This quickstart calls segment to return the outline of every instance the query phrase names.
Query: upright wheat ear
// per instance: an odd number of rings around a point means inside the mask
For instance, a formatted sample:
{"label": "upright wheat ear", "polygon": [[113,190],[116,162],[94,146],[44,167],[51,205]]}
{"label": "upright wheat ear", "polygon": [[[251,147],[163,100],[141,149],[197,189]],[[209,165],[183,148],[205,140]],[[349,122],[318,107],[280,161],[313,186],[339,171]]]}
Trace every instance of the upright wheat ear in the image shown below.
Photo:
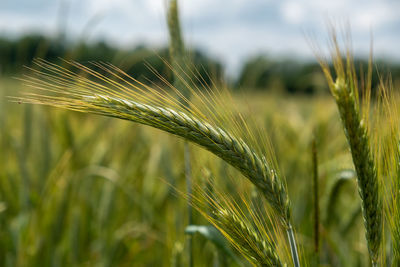
{"label": "upright wheat ear", "polygon": [[185,48],[184,43],[182,37],[179,16],[178,4],[177,0],[170,0],[169,5],[167,19],[170,41],[169,51],[172,63],[172,67],[174,76],[174,85],[181,93],[184,98],[190,98],[190,91],[186,84],[190,83],[190,75],[191,71],[184,71],[183,68],[187,68],[189,66],[185,60]]}
{"label": "upright wheat ear", "polygon": [[[357,175],[359,193],[362,201],[362,207],[368,247],[373,266],[377,264],[382,236],[382,206],[376,168],[373,153],[371,152],[370,139],[366,123],[367,117],[362,118],[360,111],[360,106],[358,96],[358,82],[353,62],[349,51],[347,54],[347,61],[343,64],[335,33],[333,33],[333,61],[337,77],[335,83],[332,77],[328,66],[326,62],[320,61],[328,82],[332,94],[335,98],[352,156]],[[369,95],[371,77],[369,72],[365,95]],[[369,101],[369,98],[364,101]]]}

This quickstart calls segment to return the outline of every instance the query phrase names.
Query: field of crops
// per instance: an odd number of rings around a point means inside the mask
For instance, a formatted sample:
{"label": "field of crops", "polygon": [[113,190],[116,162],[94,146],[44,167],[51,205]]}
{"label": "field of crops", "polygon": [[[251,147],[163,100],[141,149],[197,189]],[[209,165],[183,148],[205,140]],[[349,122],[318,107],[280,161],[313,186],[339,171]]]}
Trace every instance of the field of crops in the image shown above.
{"label": "field of crops", "polygon": [[330,33],[331,57],[327,62],[314,47],[321,71],[308,77],[313,79],[325,76],[330,92],[300,89],[303,94],[289,94],[280,90],[233,90],[199,67],[185,48],[180,29],[177,1],[169,1],[167,19],[170,39],[169,58],[157,59],[165,65],[162,73],[148,61],[146,73],[156,78],[134,78],[113,64],[86,61],[82,64],[69,58],[52,62],[37,57],[25,71],[0,76],[0,266],[290,266],[400,266],[400,158],[398,92],[386,73],[376,73],[372,62],[362,68],[355,65],[348,39],[338,37],[333,26]]}
{"label": "field of crops", "polygon": [[[176,191],[186,192],[183,155],[183,140],[157,130],[130,122],[44,107],[1,101],[1,187],[1,248],[1,265],[6,266],[133,266],[186,266],[188,259],[186,227],[188,215],[186,199]],[[292,205],[293,218],[302,257],[309,260],[314,257],[312,140],[317,139],[320,219],[320,253],[321,263],[334,266],[366,266],[368,261],[360,203],[351,158],[333,99],[327,96],[310,98],[289,97],[265,94],[249,94],[246,98],[236,96],[238,105],[250,106],[251,113],[243,116],[254,116],[265,125],[273,147],[278,165],[286,180]],[[196,186],[207,187],[211,175],[217,182],[215,191],[224,192],[240,203],[240,196],[244,195],[248,201],[262,201],[250,183],[237,171],[210,153],[194,145],[190,145],[193,179]],[[193,266],[225,266],[246,265],[241,256],[229,254],[234,250],[225,242],[219,244],[206,234],[196,233],[193,237]],[[21,87],[20,81],[2,77],[1,82],[2,100],[7,95],[15,95]],[[211,225],[195,211],[193,225]],[[289,257],[283,247],[282,256]],[[269,224],[266,216],[265,228]]]}

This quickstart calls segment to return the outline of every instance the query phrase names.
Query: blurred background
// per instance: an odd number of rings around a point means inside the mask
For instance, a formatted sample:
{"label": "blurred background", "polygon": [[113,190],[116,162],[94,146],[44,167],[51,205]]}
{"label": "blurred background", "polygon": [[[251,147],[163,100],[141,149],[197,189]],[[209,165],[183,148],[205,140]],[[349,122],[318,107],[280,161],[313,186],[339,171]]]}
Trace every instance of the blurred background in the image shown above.
{"label": "blurred background", "polygon": [[[0,0],[0,266],[187,266],[191,254],[195,266],[251,266],[225,242],[215,243],[214,235],[200,234],[204,227],[193,230],[193,250],[189,251],[187,239],[188,209],[186,200],[177,194],[174,188],[186,193],[182,140],[159,131],[124,121],[44,107],[11,103],[5,96],[15,96],[27,89],[16,77],[23,77],[34,58],[39,57],[57,63],[63,58],[85,63],[92,61],[110,62],[142,81],[159,81],[145,64],[150,65],[169,81],[173,80],[171,70],[165,64],[170,61],[166,13],[168,0]],[[288,187],[302,260],[312,262],[314,237],[312,219],[313,207],[311,169],[311,142],[316,139],[319,165],[321,224],[320,266],[368,266],[368,254],[352,162],[339,117],[323,76],[307,40],[316,40],[326,52],[328,45],[328,24],[339,23],[338,31],[350,24],[357,68],[367,61],[372,37],[375,62],[381,70],[392,73],[395,85],[400,82],[400,2],[396,0],[275,1],[269,0],[179,0],[182,30],[187,50],[205,81],[224,81],[232,91],[244,116],[253,116],[266,127],[280,169]],[[204,181],[207,172],[218,180],[233,199],[238,199],[238,188],[252,198],[255,189],[233,169],[209,153],[191,145],[193,180],[205,187],[211,186]],[[203,217],[194,211],[192,224],[200,226],[210,226]],[[374,71],[374,86],[379,81]]]}
{"label": "blurred background", "polygon": [[[314,83],[318,83],[318,78],[308,79],[299,78],[313,73],[316,67],[313,52],[307,40],[317,40],[323,48],[327,43],[327,25],[331,23],[341,25],[351,25],[354,51],[359,59],[367,59],[372,39],[375,57],[381,64],[392,69],[392,73],[396,76],[399,72],[400,51],[396,48],[400,38],[400,16],[396,13],[400,8],[399,1],[314,1],[310,0],[294,1],[233,0],[210,1],[180,1],[180,11],[185,43],[196,55],[199,62],[206,65],[209,72],[225,76],[234,87],[267,89],[281,84],[288,91],[312,92],[316,90]],[[29,64],[34,56],[44,57],[51,60],[60,57],[72,57],[78,61],[93,60],[102,60],[119,65],[125,65],[131,74],[139,75],[138,69],[141,61],[157,53],[164,56],[168,42],[168,32],[165,24],[167,0],[120,0],[116,1],[40,0],[33,1],[23,0],[5,0],[0,3],[0,51],[1,73],[17,72],[23,64]]]}

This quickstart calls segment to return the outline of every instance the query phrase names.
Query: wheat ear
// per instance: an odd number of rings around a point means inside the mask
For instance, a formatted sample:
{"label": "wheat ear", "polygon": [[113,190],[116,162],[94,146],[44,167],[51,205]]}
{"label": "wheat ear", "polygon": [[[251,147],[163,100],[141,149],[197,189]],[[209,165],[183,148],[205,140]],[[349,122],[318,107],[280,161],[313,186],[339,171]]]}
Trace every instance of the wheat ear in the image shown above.
{"label": "wheat ear", "polygon": [[246,257],[259,266],[284,266],[280,260],[275,248],[273,244],[266,239],[262,238],[256,231],[245,224],[238,216],[227,209],[220,209],[214,212],[216,218],[212,222],[233,241],[238,250],[242,252]]}
{"label": "wheat ear", "polygon": [[170,41],[169,51],[171,58],[173,74],[174,74],[174,85],[181,93],[183,98],[183,102],[190,97],[190,92],[187,85],[191,80],[189,76],[190,71],[184,71],[183,68],[188,68],[188,64],[185,60],[185,48],[184,43],[182,38],[180,22],[179,17],[179,13],[178,4],[177,0],[170,0],[169,5],[167,19]]}
{"label": "wheat ear", "polygon": [[294,265],[299,266],[298,254],[291,223],[290,204],[285,185],[274,168],[273,162],[267,162],[266,158],[249,147],[246,142],[221,128],[207,122],[207,117],[195,106],[186,106],[178,102],[166,91],[159,87],[155,89],[142,84],[114,66],[108,64],[92,63],[97,67],[120,80],[115,81],[102,74],[75,62],[67,62],[92,77],[91,78],[101,80],[102,84],[57,65],[37,59],[35,63],[43,68],[42,72],[33,70],[35,75],[29,76],[24,80],[27,85],[44,93],[40,94],[28,93],[26,97],[15,98],[16,101],[54,106],[77,111],[114,117],[139,123],[163,130],[197,144],[216,155],[237,169],[259,189],[278,216],[280,221],[288,233]]}
{"label": "wheat ear", "polygon": [[275,171],[269,168],[265,158],[261,157],[251,150],[243,140],[239,140],[220,128],[201,121],[191,115],[187,114],[167,108],[157,107],[149,105],[102,95],[85,98],[91,106],[87,111],[96,113],[100,110],[103,115],[125,119],[151,126],[181,137],[199,145],[226,161],[236,168],[263,192],[264,196],[281,217],[285,226],[290,222],[289,201],[283,183],[276,175]]}
{"label": "wheat ear", "polygon": [[[153,106],[105,96],[96,96],[90,100],[91,104],[104,110],[110,108],[112,109],[103,115],[134,121],[157,128],[175,135],[182,137],[186,140],[193,142],[208,150],[221,158],[236,168],[254,184],[259,188],[269,203],[280,216],[282,222],[286,229],[291,249],[294,266],[300,266],[294,234],[290,221],[289,201],[283,183],[277,176],[275,171],[269,167],[264,157],[261,157],[251,150],[243,140],[239,140],[220,128],[212,126],[206,122],[202,122],[194,117],[182,112],[177,112],[171,109]],[[233,223],[235,218],[229,217],[232,223]],[[266,259],[270,256],[265,255]]]}
{"label": "wheat ear", "polygon": [[[358,82],[350,51],[347,52],[347,59],[345,63],[342,60],[340,51],[335,32],[332,32],[332,38],[334,46],[333,51],[333,57],[334,65],[337,77],[335,83],[332,77],[328,66],[326,62],[320,61],[332,94],[335,98],[350,149],[354,165],[356,170],[359,194],[361,198],[364,222],[366,230],[366,237],[373,266],[377,265],[382,237],[382,204],[379,191],[379,187],[377,173],[373,153],[371,152],[370,139],[366,123],[367,117],[362,118],[360,112],[360,108],[358,92]],[[367,85],[364,92],[368,97],[370,89],[371,72],[368,72]],[[369,99],[365,99],[366,103],[368,104]],[[371,71],[371,64],[369,70]]]}
{"label": "wheat ear", "polygon": [[372,154],[370,150],[370,143],[367,130],[360,117],[354,98],[349,90],[349,86],[339,79],[336,83],[334,91],[336,100],[341,118],[346,132],[346,136],[350,147],[354,165],[356,170],[359,192],[362,202],[363,213],[366,230],[366,236],[371,257],[373,263],[376,263],[378,259],[382,232],[382,211],[378,183],[377,174]]}
{"label": "wheat ear", "polygon": [[77,111],[96,114],[128,120],[150,126],[181,137],[187,140],[197,144],[216,155],[236,168],[256,186],[260,190],[271,206],[279,215],[284,226],[289,228],[290,222],[290,216],[289,201],[284,184],[277,175],[275,170],[270,168],[265,158],[259,155],[251,149],[242,139],[238,139],[229,133],[220,128],[198,119],[190,114],[168,108],[139,103],[132,101],[105,95],[80,95],[75,93],[67,96],[35,95],[30,95],[25,98],[17,98],[17,101],[29,103],[42,104],[64,108]]}

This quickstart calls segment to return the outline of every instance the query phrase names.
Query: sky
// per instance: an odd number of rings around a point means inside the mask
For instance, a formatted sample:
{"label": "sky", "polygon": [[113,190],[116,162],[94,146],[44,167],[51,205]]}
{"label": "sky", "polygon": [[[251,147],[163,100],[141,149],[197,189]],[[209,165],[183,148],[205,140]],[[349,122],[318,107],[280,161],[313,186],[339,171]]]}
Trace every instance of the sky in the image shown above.
{"label": "sky", "polygon": [[[368,53],[372,36],[374,54],[379,57],[400,61],[400,50],[398,45],[400,41],[400,1],[396,0],[278,0],[179,0],[185,42],[190,46],[199,48],[222,62],[228,74],[238,72],[243,63],[248,57],[263,53],[275,57],[310,59],[314,56],[307,40],[307,36],[313,36],[320,44],[325,45],[327,41],[327,25],[330,21],[340,26],[350,23],[354,50],[360,55]],[[167,44],[168,39],[165,16],[167,0],[0,0],[0,35],[15,37],[32,32],[39,32],[55,36],[63,29],[70,40],[83,39],[89,41],[103,40],[126,48],[134,47],[139,44],[149,44],[156,47]]]}

